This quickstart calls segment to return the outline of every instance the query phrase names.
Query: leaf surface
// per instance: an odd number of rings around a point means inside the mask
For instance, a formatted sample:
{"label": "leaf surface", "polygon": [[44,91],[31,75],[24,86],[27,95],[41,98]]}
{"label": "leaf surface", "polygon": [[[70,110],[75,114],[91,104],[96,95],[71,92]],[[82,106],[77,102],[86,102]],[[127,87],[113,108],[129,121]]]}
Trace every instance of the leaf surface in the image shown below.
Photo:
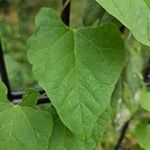
{"label": "leaf surface", "polygon": [[101,141],[103,137],[103,135],[106,130],[107,129],[111,119],[111,108],[109,105],[108,107],[99,117],[96,122],[92,131],[92,138],[96,140],[94,141]]}
{"label": "leaf surface", "polygon": [[150,135],[150,124],[146,124],[146,123],[141,122],[136,126],[135,133],[135,134],[137,138],[139,145],[146,150],[149,150],[150,146],[150,141],[149,143]]}
{"label": "leaf surface", "polygon": [[87,3],[87,4],[84,10],[83,17],[83,25],[86,26],[91,26],[96,24],[97,23],[98,25],[102,25],[108,23],[113,23],[117,25],[119,27],[121,27],[122,24],[115,18],[109,14],[108,14],[106,10],[105,12],[105,9],[99,5],[99,3],[94,0],[88,0]]}
{"label": "leaf surface", "polygon": [[21,105],[24,106],[35,107],[39,98],[40,98],[40,93],[35,90],[36,89],[29,88],[25,90],[25,94],[23,96]]}
{"label": "leaf surface", "polygon": [[59,150],[92,150],[94,148],[95,144],[96,143],[92,140],[86,141],[82,141],[74,134],[62,123],[55,110],[53,110],[53,115],[54,123],[51,137],[49,141],[49,145],[48,150],[54,150],[52,149]]}
{"label": "leaf surface", "polygon": [[94,24],[97,20],[101,20],[105,12],[105,10],[94,0],[88,0],[87,3],[87,4],[84,10],[83,17],[83,25],[86,26],[90,26]]}
{"label": "leaf surface", "polygon": [[136,39],[142,43],[148,46],[150,46],[150,1],[148,0],[96,0],[106,11],[115,17],[123,24],[132,31],[133,34]]}
{"label": "leaf surface", "polygon": [[57,111],[60,118],[67,127],[82,139],[89,138],[91,135],[93,127],[97,119],[101,115],[108,105],[116,82],[119,76],[123,65],[124,59],[124,46],[118,30],[116,26],[112,25],[106,25],[101,27],[95,28],[89,28],[74,30],[67,28],[52,10],[48,8],[43,8],[39,13],[36,19],[36,24],[39,29],[36,34],[31,37],[29,41],[29,47],[28,56],[30,61],[33,66],[33,71],[40,84],[45,90],[52,102]]}
{"label": "leaf surface", "polygon": [[[4,85],[0,83],[0,131],[0,149],[21,150],[32,150],[36,149],[37,150],[46,149],[48,145],[48,140],[51,134],[53,122],[52,117],[50,112],[46,111],[42,111],[42,110],[31,107],[24,106],[14,105],[7,101],[4,101],[3,97],[1,95],[2,93],[6,93],[7,92],[3,89],[7,89],[3,86]],[[5,94],[5,98],[6,100],[6,96]]]}
{"label": "leaf surface", "polygon": [[141,90],[140,98],[138,99],[140,99],[140,103],[143,109],[148,110],[146,111],[150,111],[150,91],[148,91],[144,86]]}

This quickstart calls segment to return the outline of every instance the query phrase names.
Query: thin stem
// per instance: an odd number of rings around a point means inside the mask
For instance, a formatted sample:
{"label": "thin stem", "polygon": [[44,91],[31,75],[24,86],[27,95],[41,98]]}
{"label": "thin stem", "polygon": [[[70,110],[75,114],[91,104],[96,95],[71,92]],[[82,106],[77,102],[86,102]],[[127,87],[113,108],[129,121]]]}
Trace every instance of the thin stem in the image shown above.
{"label": "thin stem", "polygon": [[8,90],[8,98],[12,97],[11,96],[11,89],[9,81],[7,72],[5,63],[4,58],[3,50],[2,49],[2,45],[0,41],[0,70],[1,78],[4,83],[6,86]]}
{"label": "thin stem", "polygon": [[119,150],[121,146],[122,142],[125,137],[127,131],[130,123],[133,117],[133,115],[130,119],[125,122],[121,129],[121,132],[119,138],[115,147],[115,150]]}
{"label": "thin stem", "polygon": [[100,142],[98,142],[97,145],[97,150],[102,150],[102,147]]}
{"label": "thin stem", "polygon": [[63,9],[61,14],[61,18],[64,23],[68,26],[69,26],[70,22],[70,9],[71,1],[69,0],[63,0]]}

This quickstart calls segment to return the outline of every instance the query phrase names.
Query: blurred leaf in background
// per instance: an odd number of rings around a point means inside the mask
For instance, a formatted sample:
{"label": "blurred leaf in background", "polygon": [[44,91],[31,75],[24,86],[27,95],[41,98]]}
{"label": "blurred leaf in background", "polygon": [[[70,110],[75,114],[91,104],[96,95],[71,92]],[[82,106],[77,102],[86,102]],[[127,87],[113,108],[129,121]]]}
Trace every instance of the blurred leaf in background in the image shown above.
{"label": "blurred leaf in background", "polygon": [[139,97],[140,101],[140,103],[142,108],[148,111],[150,111],[150,90],[149,90],[144,87],[141,89],[140,99]]}
{"label": "blurred leaf in background", "polygon": [[46,7],[50,6],[54,9],[59,13],[60,13],[61,5],[61,1],[47,0],[31,0],[33,1],[27,0],[3,0],[1,1],[0,2],[0,37],[3,45],[3,49],[5,54],[6,65],[10,81],[11,86],[14,90],[18,89],[20,90],[30,86],[37,86],[37,82],[35,80],[31,70],[31,66],[28,61],[26,52],[27,50],[27,42],[29,37],[36,29],[34,25],[34,22],[35,16],[40,9],[40,8],[44,6]]}
{"label": "blurred leaf in background", "polygon": [[134,39],[134,38],[131,33],[127,30],[124,36],[124,39],[126,47],[126,58],[120,79],[119,80],[114,91],[114,93],[112,97],[112,101],[116,101],[119,99],[121,99],[124,104],[125,104],[132,114],[138,109],[139,101],[140,88],[142,87],[143,83],[143,76],[142,74],[143,70],[148,63],[148,62],[150,58],[150,51],[144,46]]}
{"label": "blurred leaf in background", "polygon": [[143,122],[139,122],[136,127],[135,132],[135,134],[138,140],[139,145],[146,150],[149,150],[150,148],[150,141],[149,143],[150,137],[150,124],[145,123]]}
{"label": "blurred leaf in background", "polygon": [[99,3],[94,0],[88,0],[85,8],[83,14],[83,25],[86,26],[98,25],[102,25],[108,23],[113,23],[117,25],[119,27],[121,27],[122,24],[116,19],[105,11],[105,9],[98,4]]}

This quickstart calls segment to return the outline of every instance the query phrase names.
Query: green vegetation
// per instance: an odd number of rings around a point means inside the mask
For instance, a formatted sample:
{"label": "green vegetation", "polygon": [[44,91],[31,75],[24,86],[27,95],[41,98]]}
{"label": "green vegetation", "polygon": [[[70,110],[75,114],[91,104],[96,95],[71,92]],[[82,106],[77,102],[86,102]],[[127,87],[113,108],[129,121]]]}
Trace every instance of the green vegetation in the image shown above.
{"label": "green vegetation", "polygon": [[[0,83],[0,149],[21,150],[105,150],[117,149],[126,150],[130,149],[137,150],[150,150],[150,88],[143,81],[143,74],[145,70],[150,64],[150,0],[127,0],[123,1],[117,0],[113,1],[109,0],[71,0],[70,27],[66,26],[59,17],[62,11],[62,1],[54,0],[25,0],[20,0],[8,1],[0,1],[0,39],[2,43],[11,86],[13,90],[23,90],[27,88],[20,104],[15,105],[9,102],[6,96],[7,90],[3,83]],[[51,104],[40,105],[36,105],[38,100],[42,97],[36,90],[31,88],[42,87],[51,101]]]}

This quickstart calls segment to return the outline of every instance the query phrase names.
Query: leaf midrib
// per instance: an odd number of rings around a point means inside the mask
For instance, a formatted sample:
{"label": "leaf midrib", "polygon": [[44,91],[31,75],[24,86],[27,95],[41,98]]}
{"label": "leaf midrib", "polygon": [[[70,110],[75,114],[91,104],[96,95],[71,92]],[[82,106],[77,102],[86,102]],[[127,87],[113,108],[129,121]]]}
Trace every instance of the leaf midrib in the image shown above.
{"label": "leaf midrib", "polygon": [[[76,75],[76,79],[77,83],[76,81],[77,86],[76,84],[77,90],[77,98],[79,102],[79,105],[77,106],[80,106],[80,110],[81,120],[82,124],[84,124],[83,121],[82,115],[83,117],[82,112],[83,114],[82,109],[82,107],[80,103],[79,96],[79,84],[78,77],[77,64],[77,60],[76,62],[77,55],[75,49],[75,36],[74,31],[72,31],[73,39],[73,50],[75,58],[75,65]],[[82,132],[85,133],[83,125],[82,126]],[[85,135],[85,134],[84,133],[84,135]]]}

